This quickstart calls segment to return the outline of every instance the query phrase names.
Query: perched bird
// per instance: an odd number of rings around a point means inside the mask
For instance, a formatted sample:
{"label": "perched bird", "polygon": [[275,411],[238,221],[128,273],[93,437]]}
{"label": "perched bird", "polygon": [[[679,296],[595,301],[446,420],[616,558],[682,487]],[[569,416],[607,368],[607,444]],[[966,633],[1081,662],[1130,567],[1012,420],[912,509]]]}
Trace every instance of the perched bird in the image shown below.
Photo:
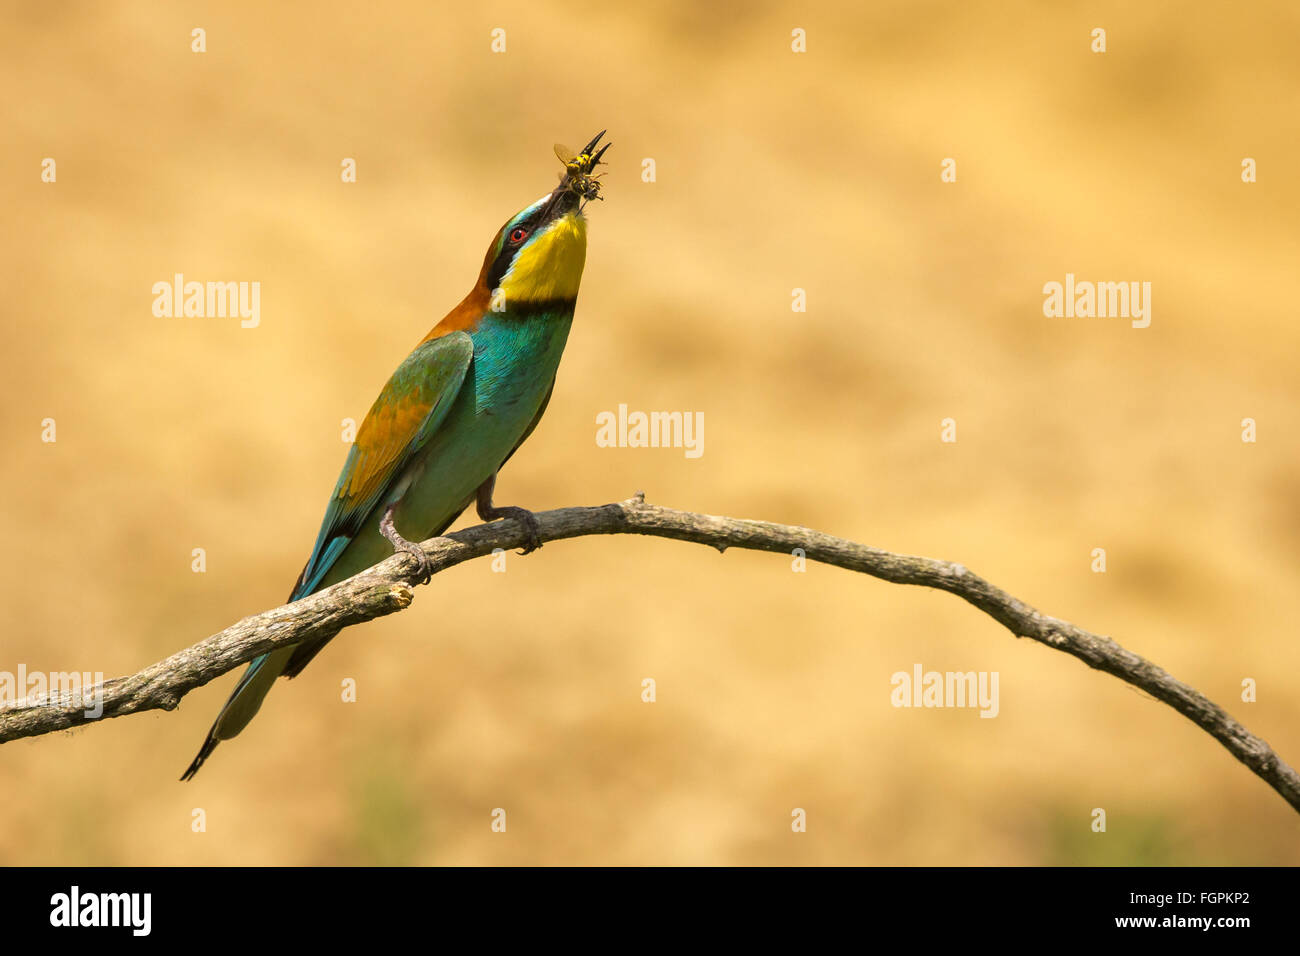
{"label": "perched bird", "polygon": [[[540,545],[535,517],[526,509],[493,505],[493,490],[497,472],[533,431],[546,408],[571,325],[586,254],[585,202],[599,197],[600,186],[593,172],[610,144],[597,149],[603,130],[576,156],[556,145],[566,170],[558,187],[508,220],[490,244],[475,286],[421,341],[391,376],[361,425],[328,504],[315,545],[291,593],[291,602],[352,576],[399,550],[411,553],[427,572],[427,559],[414,541],[442,533],[474,501],[480,519],[514,518],[529,526],[531,551]],[[233,738],[251,721],[278,676],[296,677],[330,639],[320,638],[277,650],[252,660],[181,780],[191,779],[221,741]]]}

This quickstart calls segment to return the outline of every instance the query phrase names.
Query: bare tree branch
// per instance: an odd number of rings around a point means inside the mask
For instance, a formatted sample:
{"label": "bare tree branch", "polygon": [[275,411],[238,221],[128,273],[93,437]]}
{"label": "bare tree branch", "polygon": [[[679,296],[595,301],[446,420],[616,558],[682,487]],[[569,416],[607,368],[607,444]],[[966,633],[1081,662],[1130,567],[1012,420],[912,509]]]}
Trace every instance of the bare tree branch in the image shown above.
{"label": "bare tree branch", "polygon": [[[731,547],[790,554],[800,548],[807,558],[892,582],[934,588],[954,594],[988,614],[1017,636],[1032,638],[1143,690],[1195,722],[1300,812],[1300,775],[1219,706],[1152,663],[1109,639],[1037,611],[958,564],[888,552],[801,527],[691,513],[647,504],[640,495],[627,501],[602,506],[565,508],[536,514],[543,542],[600,534],[640,534],[705,544],[724,552]],[[371,569],[299,601],[249,617],[133,675],[107,680],[75,695],[45,695],[0,705],[0,743],[147,710],[173,710],[186,693],[274,648],[337,633],[341,629],[406,608],[412,602],[416,573],[414,558],[397,554]],[[509,520],[475,527],[421,543],[435,573],[500,549],[523,547],[528,533],[520,523]],[[87,715],[86,693],[102,699],[102,714]]]}

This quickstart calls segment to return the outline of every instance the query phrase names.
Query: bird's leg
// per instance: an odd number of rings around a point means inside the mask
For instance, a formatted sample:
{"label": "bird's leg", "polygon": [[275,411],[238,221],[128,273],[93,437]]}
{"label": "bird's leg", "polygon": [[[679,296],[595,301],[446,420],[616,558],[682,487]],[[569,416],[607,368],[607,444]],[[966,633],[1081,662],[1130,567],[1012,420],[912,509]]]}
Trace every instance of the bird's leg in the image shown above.
{"label": "bird's leg", "polygon": [[379,524],[379,529],[384,538],[388,540],[393,547],[395,552],[402,551],[412,555],[416,560],[421,584],[427,584],[432,576],[429,559],[418,544],[412,543],[400,535],[393,524],[394,503],[387,508]]}
{"label": "bird's leg", "polygon": [[496,476],[494,472],[477,488],[476,507],[478,516],[485,521],[506,518],[512,518],[524,525],[528,533],[528,538],[520,554],[527,554],[541,547],[540,529],[535,515],[529,510],[514,506],[493,506],[492,499]]}

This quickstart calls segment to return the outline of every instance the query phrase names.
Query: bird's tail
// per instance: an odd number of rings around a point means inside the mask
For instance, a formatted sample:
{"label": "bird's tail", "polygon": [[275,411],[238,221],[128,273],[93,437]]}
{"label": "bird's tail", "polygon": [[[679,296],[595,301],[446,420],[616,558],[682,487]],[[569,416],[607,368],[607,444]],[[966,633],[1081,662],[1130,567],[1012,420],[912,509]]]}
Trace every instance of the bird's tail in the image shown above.
{"label": "bird's tail", "polygon": [[284,670],[295,646],[281,648],[253,659],[209,731],[199,752],[180,779],[184,781],[192,778],[221,741],[233,738],[243,730],[256,714],[276,679]]}

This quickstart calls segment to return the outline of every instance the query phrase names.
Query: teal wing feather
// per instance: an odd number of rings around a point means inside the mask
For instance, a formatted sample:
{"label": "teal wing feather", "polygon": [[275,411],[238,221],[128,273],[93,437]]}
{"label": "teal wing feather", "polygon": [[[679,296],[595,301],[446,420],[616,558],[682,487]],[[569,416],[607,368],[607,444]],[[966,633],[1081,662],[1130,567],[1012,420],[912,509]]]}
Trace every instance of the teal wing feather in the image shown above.
{"label": "teal wing feather", "polygon": [[[389,493],[407,465],[438,430],[460,391],[474,354],[473,339],[461,330],[421,343],[394,372],[363,422],[337,482],[310,557],[291,594],[290,601],[312,593],[357,533],[374,507]],[[281,649],[253,659],[216,719],[200,751],[181,779],[191,779],[220,741],[236,736],[257,712],[275,680],[279,675],[295,676],[325,644],[328,638]]]}
{"label": "teal wing feather", "polygon": [[389,492],[401,474],[440,427],[459,392],[473,356],[473,341],[467,333],[459,331],[420,344],[392,375],[362,423],[330,499],[313,551],[291,595],[291,601],[313,592],[338,556],[361,530],[367,516]]}
{"label": "teal wing feather", "polygon": [[[374,508],[385,499],[404,470],[442,425],[462,386],[475,349],[469,334],[457,331],[421,344],[392,376],[364,420],[330,500],[313,552],[300,577],[290,600],[314,592],[340,554],[373,517]],[[296,645],[280,672],[291,678],[297,676],[331,638],[326,637]]]}

